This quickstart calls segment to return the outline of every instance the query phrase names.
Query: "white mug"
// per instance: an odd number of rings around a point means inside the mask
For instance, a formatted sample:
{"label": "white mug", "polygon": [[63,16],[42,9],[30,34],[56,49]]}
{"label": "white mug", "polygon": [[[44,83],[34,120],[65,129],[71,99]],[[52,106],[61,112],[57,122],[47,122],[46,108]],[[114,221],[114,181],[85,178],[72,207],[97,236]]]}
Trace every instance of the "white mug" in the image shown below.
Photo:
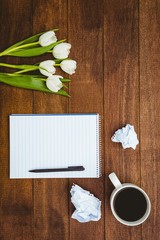
{"label": "white mug", "polygon": [[[117,177],[115,173],[111,173],[109,176],[110,179],[112,183],[115,187],[115,188],[112,193],[110,199],[110,204],[112,212],[115,218],[120,222],[125,225],[130,226],[135,226],[140,224],[144,222],[148,217],[150,213],[151,209],[151,205],[150,200],[147,194],[139,187],[135,185],[130,183],[126,183],[122,184]],[[146,206],[147,204],[146,210],[143,216],[139,219],[135,221],[127,221],[123,219],[116,213],[114,204],[116,197],[120,191],[124,190],[126,188],[133,188],[138,190],[142,193],[146,200]]]}

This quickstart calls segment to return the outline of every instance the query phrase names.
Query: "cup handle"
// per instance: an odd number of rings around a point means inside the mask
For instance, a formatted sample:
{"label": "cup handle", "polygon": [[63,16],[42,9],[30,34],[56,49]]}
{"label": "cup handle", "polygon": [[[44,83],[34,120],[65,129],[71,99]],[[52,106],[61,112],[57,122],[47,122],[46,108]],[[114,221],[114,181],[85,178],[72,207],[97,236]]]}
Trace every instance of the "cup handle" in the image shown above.
{"label": "cup handle", "polygon": [[114,172],[110,174],[109,173],[109,177],[112,183],[115,187],[116,188],[118,188],[122,186],[121,182],[119,180]]}

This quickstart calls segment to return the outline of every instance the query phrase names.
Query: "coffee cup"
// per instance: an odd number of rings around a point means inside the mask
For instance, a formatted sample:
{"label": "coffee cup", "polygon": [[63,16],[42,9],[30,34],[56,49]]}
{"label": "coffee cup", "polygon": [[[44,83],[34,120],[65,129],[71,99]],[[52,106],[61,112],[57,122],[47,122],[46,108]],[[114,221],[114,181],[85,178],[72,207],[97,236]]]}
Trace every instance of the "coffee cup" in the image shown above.
{"label": "coffee cup", "polygon": [[125,225],[130,226],[135,226],[143,223],[149,216],[151,209],[151,205],[150,200],[148,196],[143,189],[131,183],[124,183],[122,184],[117,177],[115,173],[111,173],[109,176],[110,179],[115,188],[112,193],[110,199],[110,204],[112,212],[115,218],[120,222]]}

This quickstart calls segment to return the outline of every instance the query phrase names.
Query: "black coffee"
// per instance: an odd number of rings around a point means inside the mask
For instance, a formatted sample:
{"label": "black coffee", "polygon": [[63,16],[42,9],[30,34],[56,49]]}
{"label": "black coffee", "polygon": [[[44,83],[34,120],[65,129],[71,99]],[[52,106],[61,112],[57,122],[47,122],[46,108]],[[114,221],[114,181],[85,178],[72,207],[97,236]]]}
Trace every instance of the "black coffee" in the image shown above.
{"label": "black coffee", "polygon": [[147,202],[145,197],[142,192],[137,189],[129,187],[130,188],[125,188],[120,191],[120,193],[119,191],[115,197],[114,204],[115,211],[120,218],[126,221],[132,221],[130,222],[136,221],[142,218],[144,215],[147,209]]}

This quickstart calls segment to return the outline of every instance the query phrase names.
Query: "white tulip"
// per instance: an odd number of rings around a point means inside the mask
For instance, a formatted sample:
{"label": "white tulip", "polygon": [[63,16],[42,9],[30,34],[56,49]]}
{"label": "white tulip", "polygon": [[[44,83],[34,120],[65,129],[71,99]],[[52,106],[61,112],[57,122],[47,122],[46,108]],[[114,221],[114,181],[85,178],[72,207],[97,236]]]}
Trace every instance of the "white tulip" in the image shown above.
{"label": "white tulip", "polygon": [[39,67],[39,71],[40,71],[42,75],[46,76],[50,76],[54,74],[56,72],[56,68],[54,66],[55,62],[52,60],[45,60],[47,61],[42,61],[39,65],[40,69]]}
{"label": "white tulip", "polygon": [[63,78],[62,76],[56,75],[51,75],[53,76],[49,76],[46,81],[46,84],[47,88],[54,92],[58,92],[63,86],[62,82],[59,80]]}
{"label": "white tulip", "polygon": [[72,60],[63,60],[60,64],[61,69],[65,72],[71,75],[74,73],[75,73],[75,72],[77,65],[76,61]]}
{"label": "white tulip", "polygon": [[57,38],[54,31],[49,31],[45,33],[40,36],[39,40],[39,44],[43,47],[47,46],[57,41]]}
{"label": "white tulip", "polygon": [[67,43],[61,43],[57,45],[53,48],[52,52],[53,54],[53,56],[57,59],[62,59],[67,58],[70,52],[71,46],[71,44]]}

